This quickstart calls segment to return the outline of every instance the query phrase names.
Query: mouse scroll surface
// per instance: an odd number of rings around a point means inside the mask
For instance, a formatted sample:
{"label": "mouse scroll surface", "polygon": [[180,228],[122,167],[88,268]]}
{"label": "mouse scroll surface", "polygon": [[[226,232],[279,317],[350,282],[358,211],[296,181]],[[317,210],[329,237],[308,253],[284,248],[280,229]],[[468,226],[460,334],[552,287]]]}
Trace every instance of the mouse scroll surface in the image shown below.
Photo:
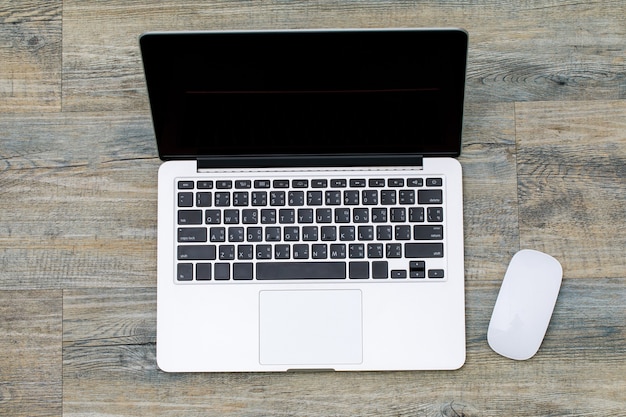
{"label": "mouse scroll surface", "polygon": [[544,253],[533,250],[521,250],[513,256],[505,274],[493,311],[488,330],[488,343],[493,350],[505,357],[517,360],[525,360],[531,358],[538,350],[542,342],[549,324],[560,288],[562,277],[562,267],[556,259]]}

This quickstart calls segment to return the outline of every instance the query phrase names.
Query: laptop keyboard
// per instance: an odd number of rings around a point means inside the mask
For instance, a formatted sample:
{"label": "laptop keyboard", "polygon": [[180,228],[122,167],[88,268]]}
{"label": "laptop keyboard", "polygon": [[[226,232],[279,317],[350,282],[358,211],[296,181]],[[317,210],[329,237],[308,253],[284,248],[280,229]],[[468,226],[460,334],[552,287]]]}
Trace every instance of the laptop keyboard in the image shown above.
{"label": "laptop keyboard", "polygon": [[260,280],[383,280],[442,281],[446,279],[444,251],[444,179],[440,177],[421,177],[413,175],[374,178],[250,179],[177,179],[176,195],[177,207],[176,281],[202,283]]}

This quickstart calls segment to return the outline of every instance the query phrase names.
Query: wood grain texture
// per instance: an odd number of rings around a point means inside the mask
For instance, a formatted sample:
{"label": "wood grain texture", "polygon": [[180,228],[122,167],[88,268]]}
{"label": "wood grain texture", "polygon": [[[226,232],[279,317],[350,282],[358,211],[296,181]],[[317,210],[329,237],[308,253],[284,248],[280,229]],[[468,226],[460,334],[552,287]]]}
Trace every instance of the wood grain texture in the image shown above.
{"label": "wood grain texture", "polygon": [[589,102],[583,107],[574,103],[516,103],[518,150],[518,167],[520,214],[520,231],[522,246],[542,249],[561,259],[566,277],[622,278],[626,276],[624,217],[626,210],[626,100],[606,102]]}
{"label": "wood grain texture", "polygon": [[0,416],[59,416],[62,410],[61,346],[62,336],[62,291],[0,291]]}
{"label": "wood grain texture", "polygon": [[62,0],[44,1],[3,1],[0,5],[0,112],[58,111],[61,107],[61,88]]}
{"label": "wood grain texture", "polygon": [[59,113],[43,115],[0,116],[0,266],[0,289],[69,288],[79,286],[140,286],[153,285],[156,279],[156,176],[158,165],[149,117],[144,114],[96,114]]}
{"label": "wood grain texture", "polygon": [[466,281],[473,280],[499,279],[504,275],[506,264],[519,247],[516,175],[515,115],[513,103],[500,103],[494,104],[475,103],[467,105],[465,111],[462,155],[459,159],[463,167],[464,185],[464,221],[466,272]]}
{"label": "wood grain texture", "polygon": [[374,1],[344,2],[327,1],[307,2],[190,1],[137,5],[120,0],[65,0],[64,5],[63,94],[64,109],[71,111],[132,110],[147,108],[137,39],[142,32],[154,30],[191,30],[358,27],[464,27],[470,34],[467,92],[470,101],[486,102],[546,100],[626,99],[626,63],[622,47],[626,38],[626,3],[620,0],[572,3],[568,0],[525,3],[521,5],[489,0],[451,3],[401,1],[387,2]]}
{"label": "wood grain texture", "polygon": [[64,416],[78,416],[87,414],[136,416],[217,415],[249,416],[258,415],[295,416],[360,415],[396,416],[455,416],[454,412],[468,416],[501,415],[503,409],[517,416],[556,415],[622,415],[625,399],[622,391],[626,349],[625,279],[599,281],[593,280],[565,280],[548,334],[539,353],[528,362],[516,362],[500,357],[487,347],[486,329],[498,289],[498,284],[472,282],[467,286],[468,358],[464,367],[454,372],[305,373],[167,374],[160,372],[155,366],[155,290],[142,288],[65,291],[64,302],[63,372],[64,378]]}

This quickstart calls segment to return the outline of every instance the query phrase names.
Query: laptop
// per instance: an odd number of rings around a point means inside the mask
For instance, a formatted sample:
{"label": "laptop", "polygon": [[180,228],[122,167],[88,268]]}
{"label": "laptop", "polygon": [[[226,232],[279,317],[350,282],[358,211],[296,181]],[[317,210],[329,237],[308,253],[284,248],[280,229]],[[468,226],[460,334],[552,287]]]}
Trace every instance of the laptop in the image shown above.
{"label": "laptop", "polygon": [[454,370],[465,362],[465,333],[462,168],[456,158],[460,153],[468,35],[462,29],[346,29],[338,30],[283,30],[144,33],[139,39],[159,156],[158,198],[157,364],[167,372],[228,372],[322,370],[349,371],[402,370]]}

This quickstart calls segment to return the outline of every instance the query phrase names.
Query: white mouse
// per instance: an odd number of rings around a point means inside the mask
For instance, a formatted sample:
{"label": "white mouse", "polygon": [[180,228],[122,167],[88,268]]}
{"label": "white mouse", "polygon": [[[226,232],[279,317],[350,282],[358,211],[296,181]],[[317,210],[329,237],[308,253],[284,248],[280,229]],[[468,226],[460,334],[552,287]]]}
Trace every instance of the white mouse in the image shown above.
{"label": "white mouse", "polygon": [[551,318],[560,288],[562,279],[562,268],[560,263],[550,255],[534,250],[521,250],[515,254],[511,260],[501,285],[500,291],[494,307],[487,334],[488,343],[493,350],[501,355],[511,359],[524,360],[531,358],[538,350],[543,340]]}

